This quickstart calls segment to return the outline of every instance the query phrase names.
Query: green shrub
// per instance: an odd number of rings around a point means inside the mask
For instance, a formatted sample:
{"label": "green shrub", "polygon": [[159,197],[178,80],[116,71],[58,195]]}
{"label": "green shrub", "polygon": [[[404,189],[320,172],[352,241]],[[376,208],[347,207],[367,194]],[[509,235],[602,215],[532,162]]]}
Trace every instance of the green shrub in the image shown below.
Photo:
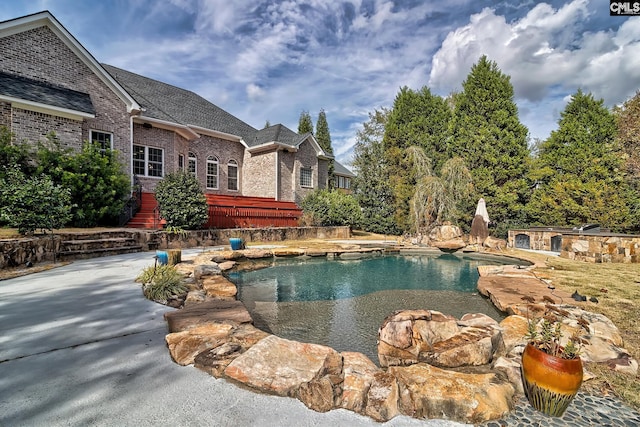
{"label": "green shrub", "polygon": [[71,209],[70,190],[54,184],[52,180],[46,175],[28,177],[16,166],[6,169],[4,177],[0,177],[0,220],[12,227],[17,227],[20,234],[31,234],[37,229],[50,231],[63,227],[71,218]]}
{"label": "green shrub", "polygon": [[342,226],[359,227],[362,222],[362,212],[355,198],[349,194],[345,194],[338,190],[332,190],[322,189],[309,194],[302,202],[303,211],[306,217],[311,216],[313,224],[321,226]]}
{"label": "green shrub", "polygon": [[92,227],[98,225],[110,225],[115,223],[131,190],[131,186],[129,178],[125,172],[122,162],[118,160],[117,152],[110,150],[103,150],[97,144],[85,143],[80,151],[62,148],[54,134],[49,134],[47,143],[39,144],[36,161],[37,165],[36,173],[49,174],[55,183],[70,189],[73,206],[71,225],[78,227]]}
{"label": "green shrub", "polygon": [[175,227],[188,230],[200,228],[205,224],[208,219],[208,208],[207,201],[199,182],[193,174],[186,172],[177,172],[166,175],[157,185],[155,191],[155,196],[159,205],[161,217],[165,219],[168,227]]}
{"label": "green shrub", "polygon": [[143,287],[143,293],[145,297],[151,300],[165,303],[172,296],[184,295],[188,290],[187,286],[183,283],[183,275],[172,266],[168,265],[157,265],[146,267],[136,279],[136,282],[142,283]]}

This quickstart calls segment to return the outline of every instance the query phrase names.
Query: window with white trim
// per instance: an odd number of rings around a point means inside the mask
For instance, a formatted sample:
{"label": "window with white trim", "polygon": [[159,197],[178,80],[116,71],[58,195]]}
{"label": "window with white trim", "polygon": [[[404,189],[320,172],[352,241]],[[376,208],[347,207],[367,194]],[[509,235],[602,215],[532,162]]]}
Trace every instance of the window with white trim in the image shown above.
{"label": "window with white trim", "polygon": [[207,159],[207,166],[206,185],[207,189],[218,189],[219,175],[219,161],[217,157],[213,156],[209,156]]}
{"label": "window with white trim", "polygon": [[113,134],[105,132],[90,130],[90,141],[94,144],[100,147],[101,151],[104,153],[107,149],[112,150],[113,148]]}
{"label": "window with white trim", "polygon": [[195,154],[189,151],[188,156],[188,164],[187,171],[197,176],[197,158]]}
{"label": "window with white trim", "polygon": [[230,160],[227,166],[228,168],[228,190],[233,191],[238,191],[238,163],[234,160]]}
{"label": "window with white trim", "polygon": [[184,171],[184,156],[183,154],[179,154],[178,159],[178,170],[180,171]]}
{"label": "window with white trim", "polygon": [[133,145],[133,171],[135,175],[151,177],[163,177],[163,150],[158,148],[137,145]]}
{"label": "window with white trim", "polygon": [[313,183],[312,176],[313,176],[311,168],[304,168],[304,167],[300,169],[300,183],[301,187],[306,187],[311,188],[313,187]]}

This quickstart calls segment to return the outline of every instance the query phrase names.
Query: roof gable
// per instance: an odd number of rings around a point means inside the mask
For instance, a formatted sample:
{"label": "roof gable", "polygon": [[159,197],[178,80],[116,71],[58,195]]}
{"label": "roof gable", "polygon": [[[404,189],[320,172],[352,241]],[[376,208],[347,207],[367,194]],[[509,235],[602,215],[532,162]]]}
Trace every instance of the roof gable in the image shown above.
{"label": "roof gable", "polygon": [[155,119],[191,127],[198,132],[206,133],[206,129],[225,134],[233,139],[239,137],[246,141],[253,140],[256,129],[195,93],[191,91],[136,74],[107,64],[101,64],[136,100],[142,107],[141,117]]}
{"label": "roof gable", "polygon": [[115,81],[86,49],[62,25],[49,11],[41,12],[6,21],[0,22],[0,37],[4,37],[44,26],[50,29],[81,61],[109,87],[127,106],[127,110],[131,113],[136,113],[140,108],[137,102],[128,94],[126,90]]}

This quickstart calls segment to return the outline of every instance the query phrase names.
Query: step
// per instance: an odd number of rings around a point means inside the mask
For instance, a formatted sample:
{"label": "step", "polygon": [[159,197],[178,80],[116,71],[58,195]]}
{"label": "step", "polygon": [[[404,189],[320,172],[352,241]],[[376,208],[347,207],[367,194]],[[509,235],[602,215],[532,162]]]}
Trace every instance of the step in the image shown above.
{"label": "step", "polygon": [[136,246],[136,240],[131,238],[109,238],[105,239],[69,240],[62,242],[62,246],[65,248],[64,251],[85,250],[83,251],[98,249],[117,247],[131,247]]}
{"label": "step", "polygon": [[142,246],[136,245],[137,246],[116,247],[95,249],[89,250],[79,250],[63,251],[57,254],[57,257],[61,259],[63,258],[72,257],[73,259],[77,259],[92,258],[102,256],[106,256],[138,252],[142,251]]}

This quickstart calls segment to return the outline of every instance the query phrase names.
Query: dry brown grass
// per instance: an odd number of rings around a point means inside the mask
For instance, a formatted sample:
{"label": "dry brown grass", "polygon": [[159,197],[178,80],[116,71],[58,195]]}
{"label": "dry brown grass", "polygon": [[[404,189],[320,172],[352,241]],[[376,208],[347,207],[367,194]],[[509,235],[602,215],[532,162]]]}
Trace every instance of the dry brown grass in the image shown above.
{"label": "dry brown grass", "polygon": [[[640,264],[629,264],[609,263],[595,264],[511,249],[506,251],[510,255],[516,256],[545,265],[536,268],[536,275],[552,280],[552,284],[557,288],[572,293],[576,291],[582,295],[594,296],[600,301],[596,304],[590,304],[588,310],[606,315],[617,326],[623,338],[625,348],[636,360],[640,359],[640,287]],[[640,374],[633,377],[613,371],[605,366],[592,364],[586,368],[596,375],[596,379],[586,382],[583,386],[587,390],[607,393],[612,392],[635,409],[640,411]]]}

